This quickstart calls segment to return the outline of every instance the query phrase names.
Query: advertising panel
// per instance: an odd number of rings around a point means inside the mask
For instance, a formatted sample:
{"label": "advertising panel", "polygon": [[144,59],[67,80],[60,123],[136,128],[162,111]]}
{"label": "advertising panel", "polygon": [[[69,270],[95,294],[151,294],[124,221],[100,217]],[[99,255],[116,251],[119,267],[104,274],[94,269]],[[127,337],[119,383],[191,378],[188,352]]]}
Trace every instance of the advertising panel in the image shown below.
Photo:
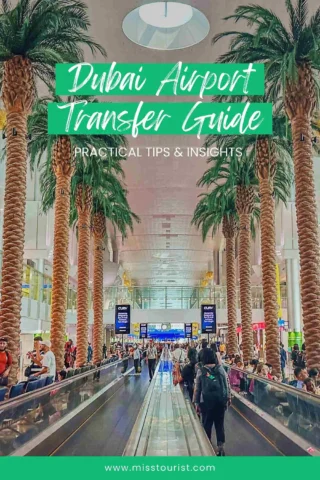
{"label": "advertising panel", "polygon": [[115,333],[118,334],[130,334],[130,305],[116,305],[115,310]]}
{"label": "advertising panel", "polygon": [[185,323],[185,338],[190,339],[192,339],[192,323]]}
{"label": "advertising panel", "polygon": [[216,332],[216,305],[201,305],[201,329],[203,334],[215,334]]}
{"label": "advertising panel", "polygon": [[141,323],[140,326],[140,339],[144,339],[148,338],[148,324],[146,323]]}

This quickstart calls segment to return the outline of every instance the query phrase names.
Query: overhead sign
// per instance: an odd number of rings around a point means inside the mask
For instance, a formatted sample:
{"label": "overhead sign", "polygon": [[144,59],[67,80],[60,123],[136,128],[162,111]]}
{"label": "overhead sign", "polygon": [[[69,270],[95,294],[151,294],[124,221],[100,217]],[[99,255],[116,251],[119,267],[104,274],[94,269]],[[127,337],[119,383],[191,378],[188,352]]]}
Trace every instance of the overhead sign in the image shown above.
{"label": "overhead sign", "polygon": [[130,305],[116,305],[115,310],[115,333],[118,334],[130,334]]}
{"label": "overhead sign", "polygon": [[141,323],[140,326],[140,339],[144,339],[148,338],[148,324],[146,323]]}
{"label": "overhead sign", "polygon": [[192,334],[192,323],[185,323],[184,327],[185,329],[185,338],[190,339],[191,339],[193,335]]}
{"label": "overhead sign", "polygon": [[207,333],[208,334],[212,333],[216,334],[216,305],[201,305],[201,329],[203,334]]}

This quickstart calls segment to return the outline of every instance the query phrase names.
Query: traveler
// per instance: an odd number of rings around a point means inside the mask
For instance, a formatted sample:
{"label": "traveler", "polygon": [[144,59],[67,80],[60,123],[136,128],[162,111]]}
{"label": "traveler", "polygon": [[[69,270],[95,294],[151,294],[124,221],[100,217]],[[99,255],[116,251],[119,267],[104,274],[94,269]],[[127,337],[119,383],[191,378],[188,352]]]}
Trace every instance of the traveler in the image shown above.
{"label": "traveler", "polygon": [[135,372],[136,374],[140,374],[141,372],[140,362],[141,360],[141,353],[137,345],[135,345],[134,348],[133,355]]}
{"label": "traveler", "polygon": [[284,346],[281,342],[280,345],[280,362],[281,366],[282,378],[284,380],[286,378],[285,371],[287,360],[287,355],[285,349],[284,351]]}
{"label": "traveler", "polygon": [[[54,353],[51,350],[51,341],[41,341],[36,344],[37,357],[37,361],[41,363],[42,369],[38,372],[32,376],[52,376],[55,380],[56,374],[56,362]],[[41,357],[40,350],[44,352],[42,359]]]}
{"label": "traveler", "polygon": [[294,380],[289,382],[289,385],[299,389],[305,389],[306,391],[306,385],[305,387],[304,381],[308,378],[308,374],[306,370],[300,367],[296,367],[294,370],[294,374],[295,378]]}
{"label": "traveler", "polygon": [[203,427],[210,441],[211,441],[212,429],[213,423],[215,426],[218,450],[216,455],[221,456],[225,456],[224,447],[225,442],[224,419],[226,408],[231,402],[231,391],[229,381],[224,368],[218,364],[218,360],[216,355],[210,348],[204,348],[202,356],[202,367],[198,369],[195,383],[195,387],[193,401],[196,406],[197,414],[201,412]]}
{"label": "traveler", "polygon": [[217,348],[216,344],[215,343],[211,343],[210,347],[216,355],[218,360],[219,365],[223,364],[222,363],[222,361],[220,353]]}
{"label": "traveler", "polygon": [[66,379],[67,373],[65,370],[60,370],[62,371],[58,372],[58,380],[59,382]]}
{"label": "traveler", "polygon": [[198,360],[200,363],[204,363],[203,362],[202,358],[204,349],[206,349],[208,346],[208,341],[204,339],[203,339],[201,343],[201,350],[199,352],[198,356]]}
{"label": "traveler", "polygon": [[250,362],[250,367],[248,368],[248,372],[252,373],[256,373],[257,368],[259,363],[257,359],[252,359]]}
{"label": "traveler", "polygon": [[87,358],[87,362],[90,363],[92,359],[93,351],[92,347],[90,342],[88,342],[88,349]]}
{"label": "traveler", "polygon": [[299,351],[299,345],[297,344],[295,344],[292,349],[291,353],[291,357],[292,365],[295,366],[296,366],[296,361]]}
{"label": "traveler", "polygon": [[0,341],[0,386],[7,386],[8,384],[8,377],[11,369],[12,363],[12,359],[11,355],[7,350],[7,338],[1,336]]}
{"label": "traveler", "polygon": [[180,347],[179,344],[175,344],[175,348],[172,354],[172,358],[173,362],[177,362],[180,364],[181,364],[185,363],[187,356],[185,350]]}
{"label": "traveler", "polygon": [[316,388],[318,386],[319,374],[319,372],[317,368],[311,368],[308,372],[308,374],[310,378],[313,382]]}
{"label": "traveler", "polygon": [[107,355],[107,348],[106,344],[103,344],[102,353],[103,351],[103,359],[106,359]]}
{"label": "traveler", "polygon": [[188,349],[187,357],[190,363],[190,364],[194,365],[197,363],[198,359],[198,354],[193,341],[192,341]]}
{"label": "traveler", "polygon": [[269,363],[264,364],[268,367],[267,379],[268,378],[269,380],[273,380],[272,372],[272,368],[273,368],[271,364]]}
{"label": "traveler", "polygon": [[152,379],[154,375],[155,369],[156,360],[157,356],[157,350],[155,346],[154,346],[152,342],[150,342],[149,346],[147,349],[146,358],[148,363],[149,375],[149,381],[151,382]]}
{"label": "traveler", "polygon": [[40,350],[40,361],[37,361],[36,353],[37,345],[41,340],[42,342],[42,337],[39,335],[34,337],[34,350],[31,352],[27,352],[27,357],[31,360],[31,364],[26,368],[24,373],[25,377],[30,377],[41,371],[42,367],[41,362],[42,356],[43,358],[44,352]]}
{"label": "traveler", "polygon": [[317,391],[315,386],[314,383],[310,377],[309,377],[304,380],[304,384],[307,392],[314,394],[316,394],[316,390]]}
{"label": "traveler", "polygon": [[119,352],[119,358],[121,354],[122,359],[122,366],[121,373],[125,373],[128,367],[129,361],[129,354],[127,350],[122,350],[120,354],[120,350]]}

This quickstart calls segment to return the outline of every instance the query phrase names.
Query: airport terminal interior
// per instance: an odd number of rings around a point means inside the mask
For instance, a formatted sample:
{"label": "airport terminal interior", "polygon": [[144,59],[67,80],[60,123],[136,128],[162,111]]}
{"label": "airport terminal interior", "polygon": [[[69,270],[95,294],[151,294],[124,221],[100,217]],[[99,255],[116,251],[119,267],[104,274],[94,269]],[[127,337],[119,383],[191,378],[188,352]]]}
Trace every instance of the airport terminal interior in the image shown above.
{"label": "airport terminal interior", "polygon": [[[242,0],[147,0],[91,0],[54,2],[52,18],[59,18],[59,29],[51,26],[44,2],[16,0],[1,9],[0,23],[0,61],[4,64],[0,110],[1,145],[0,182],[0,456],[320,456],[320,161],[320,117],[318,83],[320,66],[320,9],[318,0],[257,0],[255,7]],[[120,63],[187,65],[223,63],[265,63],[266,96],[255,101],[273,103],[273,135],[117,135],[85,136],[47,135],[48,103],[60,101],[46,83],[58,58],[63,63]],[[140,95],[127,97],[126,102],[198,102],[198,95],[153,97]],[[27,40],[22,46],[1,38],[19,27]],[[123,102],[121,95],[97,95],[98,102]],[[209,94],[200,101],[212,102]],[[243,97],[234,101],[251,101]]]}

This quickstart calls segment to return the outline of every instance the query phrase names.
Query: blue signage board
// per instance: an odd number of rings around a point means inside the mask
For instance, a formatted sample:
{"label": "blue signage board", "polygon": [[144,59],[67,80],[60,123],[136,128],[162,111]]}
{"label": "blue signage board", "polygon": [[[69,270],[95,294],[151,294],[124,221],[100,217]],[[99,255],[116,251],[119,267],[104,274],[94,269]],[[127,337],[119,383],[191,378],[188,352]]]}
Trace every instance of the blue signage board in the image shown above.
{"label": "blue signage board", "polygon": [[130,334],[130,305],[116,305],[115,310],[115,333],[118,334]]}
{"label": "blue signage board", "polygon": [[203,334],[216,334],[216,305],[201,305],[201,329]]}
{"label": "blue signage board", "polygon": [[192,339],[192,323],[185,323],[185,338],[190,339]]}
{"label": "blue signage board", "polygon": [[140,339],[144,339],[148,338],[148,324],[146,323],[141,323],[140,326]]}
{"label": "blue signage board", "polygon": [[181,338],[181,339],[185,338],[185,332],[183,323],[174,323],[170,324],[168,323],[158,324],[154,324],[148,323],[148,338],[152,338],[154,340],[164,341],[167,340],[173,340]]}

